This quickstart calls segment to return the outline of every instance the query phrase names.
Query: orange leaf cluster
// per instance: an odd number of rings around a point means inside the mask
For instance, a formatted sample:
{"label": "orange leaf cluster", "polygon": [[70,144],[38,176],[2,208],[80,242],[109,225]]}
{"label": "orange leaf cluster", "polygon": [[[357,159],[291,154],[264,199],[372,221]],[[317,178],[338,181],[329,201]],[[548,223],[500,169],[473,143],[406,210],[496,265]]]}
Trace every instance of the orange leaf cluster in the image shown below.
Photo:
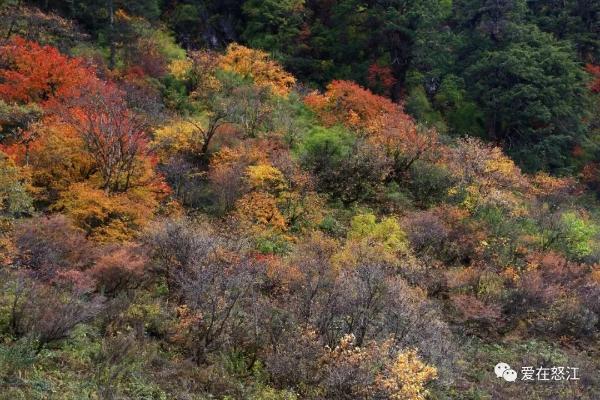
{"label": "orange leaf cluster", "polygon": [[398,110],[398,106],[388,99],[374,94],[368,90],[351,81],[335,80],[328,85],[325,94],[313,93],[305,97],[305,104],[315,111],[324,124],[329,126],[340,124],[354,130],[365,131],[370,132],[376,130],[381,125],[383,116],[389,113],[393,113]]}
{"label": "orange leaf cluster", "polygon": [[0,46],[0,65],[7,66],[0,69],[0,98],[9,101],[25,103],[34,102],[46,106],[51,105],[54,101],[77,97],[82,89],[96,76],[90,67],[85,66],[81,59],[71,58],[61,54],[56,48],[49,46],[41,46],[34,42],[28,41],[19,37],[15,38]]}
{"label": "orange leaf cluster", "polygon": [[250,78],[259,86],[265,86],[270,88],[274,94],[282,96],[288,95],[291,89],[295,84],[295,78],[283,69],[283,67],[276,62],[270,59],[269,55],[262,51],[248,48],[244,46],[234,43],[229,45],[225,54],[220,58],[220,66],[225,70],[234,72],[246,78]]}

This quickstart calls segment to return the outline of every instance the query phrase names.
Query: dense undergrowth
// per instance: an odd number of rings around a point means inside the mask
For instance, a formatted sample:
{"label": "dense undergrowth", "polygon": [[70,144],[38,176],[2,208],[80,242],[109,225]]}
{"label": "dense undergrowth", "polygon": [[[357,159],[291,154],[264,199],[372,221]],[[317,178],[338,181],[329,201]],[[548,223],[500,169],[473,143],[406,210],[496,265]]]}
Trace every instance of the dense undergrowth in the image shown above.
{"label": "dense undergrowth", "polygon": [[[73,21],[21,5],[9,6],[1,14],[12,23],[0,28],[0,126],[1,142],[0,399],[595,399],[600,397],[598,344],[600,324],[600,221],[593,162],[572,174],[524,173],[501,148],[475,137],[457,135],[408,115],[402,102],[396,103],[349,80],[333,80],[321,91],[307,88],[265,52],[233,43],[222,51],[182,49],[165,27],[147,22],[152,18],[120,9],[115,11],[120,34],[127,38],[114,48],[97,32],[91,37]],[[580,380],[510,383],[496,377],[492,370],[499,361],[514,366],[579,367]]]}

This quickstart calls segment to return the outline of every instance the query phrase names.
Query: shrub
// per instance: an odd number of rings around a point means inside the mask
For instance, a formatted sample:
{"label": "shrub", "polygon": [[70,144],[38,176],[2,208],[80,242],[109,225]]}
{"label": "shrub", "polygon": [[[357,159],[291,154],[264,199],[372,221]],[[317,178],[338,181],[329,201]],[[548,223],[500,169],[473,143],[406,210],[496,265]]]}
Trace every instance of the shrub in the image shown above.
{"label": "shrub", "polygon": [[10,322],[11,333],[16,337],[29,337],[36,341],[36,352],[40,351],[48,344],[67,338],[75,327],[80,324],[91,320],[102,310],[102,298],[85,296],[78,293],[65,293],[46,285],[33,282],[17,277],[13,279],[14,289],[12,293],[12,302]]}
{"label": "shrub", "polygon": [[598,315],[586,307],[575,297],[568,297],[566,298],[561,298],[551,304],[551,306],[541,311],[541,315],[534,317],[532,323],[535,331],[542,333],[548,333],[558,336],[567,336],[583,338],[589,337],[597,333]]}
{"label": "shrub", "polygon": [[429,254],[435,256],[439,255],[449,235],[449,230],[441,219],[434,213],[430,211],[418,212],[408,215],[402,222],[407,232],[408,239],[413,249],[419,254]]}
{"label": "shrub", "polygon": [[145,256],[137,249],[131,246],[124,246],[114,249],[109,249],[110,252],[101,256],[96,262],[89,272],[96,282],[97,290],[103,294],[110,295],[114,295],[121,291],[137,287],[141,285],[147,260]]}
{"label": "shrub", "polygon": [[384,187],[384,182],[390,173],[392,166],[390,161],[381,149],[363,139],[352,140],[345,131],[336,128],[315,130],[304,142],[301,152],[301,158],[303,165],[315,175],[318,189],[326,193],[333,199],[341,201],[346,205],[363,201],[377,201],[382,195]]}
{"label": "shrub", "polygon": [[416,161],[411,167],[409,172],[410,174],[408,188],[415,202],[419,207],[428,208],[440,203],[446,199],[448,195],[448,190],[453,186],[454,182],[452,175],[447,169],[442,166],[437,165],[420,161]]}
{"label": "shrub", "polygon": [[91,265],[95,257],[95,250],[87,240],[84,231],[75,227],[68,219],[61,215],[36,218],[21,223],[16,227],[15,236],[15,241],[18,252],[17,261],[20,265],[30,268],[38,278],[49,280],[55,277],[58,272],[73,269],[83,269]]}
{"label": "shrub", "polygon": [[354,140],[348,132],[340,127],[322,128],[324,127],[315,127],[309,133],[300,146],[300,157],[304,165],[316,173],[323,173],[326,169],[334,167],[340,163],[342,159],[349,156]]}

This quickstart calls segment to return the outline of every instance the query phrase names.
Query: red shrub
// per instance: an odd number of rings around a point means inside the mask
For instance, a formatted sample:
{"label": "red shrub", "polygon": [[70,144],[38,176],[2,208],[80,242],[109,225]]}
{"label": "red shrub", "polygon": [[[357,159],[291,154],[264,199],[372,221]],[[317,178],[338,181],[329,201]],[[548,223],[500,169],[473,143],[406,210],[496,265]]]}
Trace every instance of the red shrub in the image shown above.
{"label": "red shrub", "polygon": [[147,262],[146,257],[139,253],[139,249],[131,246],[125,246],[117,249],[100,257],[90,272],[92,277],[96,280],[97,289],[102,292],[108,295],[113,295],[120,291],[134,288],[140,285],[144,274],[144,268]]}

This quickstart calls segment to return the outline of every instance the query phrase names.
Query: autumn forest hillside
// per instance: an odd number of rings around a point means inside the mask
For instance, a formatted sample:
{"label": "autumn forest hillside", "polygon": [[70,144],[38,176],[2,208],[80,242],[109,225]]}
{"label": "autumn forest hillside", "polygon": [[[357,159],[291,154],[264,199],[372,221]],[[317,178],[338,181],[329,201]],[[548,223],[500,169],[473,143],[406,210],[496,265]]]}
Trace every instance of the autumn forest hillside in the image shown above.
{"label": "autumn forest hillside", "polygon": [[[105,0],[38,1],[0,0],[0,400],[172,400],[244,399],[255,400],[395,400],[600,399],[600,45],[600,3],[593,0]],[[506,363],[519,374],[515,383],[494,374],[497,363]]]}

